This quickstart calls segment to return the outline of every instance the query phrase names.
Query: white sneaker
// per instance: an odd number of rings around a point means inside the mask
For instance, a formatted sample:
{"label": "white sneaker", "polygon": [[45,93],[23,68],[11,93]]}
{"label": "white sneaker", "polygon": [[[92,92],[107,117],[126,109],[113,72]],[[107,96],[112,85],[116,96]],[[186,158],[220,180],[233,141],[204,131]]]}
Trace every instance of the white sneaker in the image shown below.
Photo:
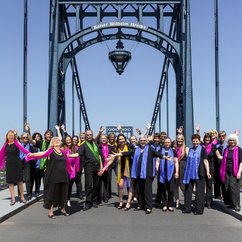
{"label": "white sneaker", "polygon": [[68,200],[67,205],[69,207],[71,207],[70,200]]}

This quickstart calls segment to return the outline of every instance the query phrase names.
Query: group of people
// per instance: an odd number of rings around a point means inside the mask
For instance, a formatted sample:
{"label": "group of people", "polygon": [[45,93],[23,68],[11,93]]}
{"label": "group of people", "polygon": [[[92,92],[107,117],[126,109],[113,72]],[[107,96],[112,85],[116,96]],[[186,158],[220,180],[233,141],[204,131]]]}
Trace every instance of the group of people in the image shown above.
{"label": "group of people", "polygon": [[[164,212],[168,211],[173,212],[175,205],[177,209],[181,206],[179,197],[180,189],[184,196],[183,214],[192,212],[192,195],[195,187],[194,215],[203,215],[205,205],[210,209],[213,205],[213,197],[221,199],[235,211],[240,211],[240,181],[242,170],[242,151],[239,146],[238,132],[229,135],[227,140],[225,131],[218,132],[213,129],[201,138],[198,127],[196,134],[191,136],[192,147],[188,148],[186,145],[182,127],[177,129],[178,133],[174,141],[169,138],[165,132],[157,133],[149,137],[143,135],[138,128],[139,138],[131,136],[129,142],[122,132],[121,126],[118,129],[120,133],[116,136],[113,132],[108,135],[104,134],[105,127],[100,128],[98,135],[94,138],[92,130],[81,132],[79,136],[70,136],[66,131],[64,125],[56,127],[58,136],[54,138],[51,130],[46,131],[43,138],[40,133],[35,133],[31,136],[29,124],[25,125],[25,131],[19,138],[15,131],[7,131],[6,141],[0,152],[0,169],[6,169],[6,180],[9,185],[11,200],[10,204],[12,207],[15,203],[14,184],[18,185],[20,197],[20,202],[26,202],[23,191],[23,180],[26,184],[27,199],[31,199],[33,192],[33,186],[35,182],[35,196],[39,194],[42,177],[44,182],[44,204],[48,211],[48,218],[55,219],[53,207],[60,207],[61,213],[65,216],[69,215],[66,211],[66,206],[71,206],[70,199],[74,181],[77,188],[77,196],[83,200],[81,177],[84,170],[85,182],[85,204],[84,211],[97,207],[100,202],[107,203],[111,196],[112,170],[116,173],[119,201],[118,209],[129,210],[133,201],[137,198],[137,204],[136,211],[144,210],[146,214],[151,214],[153,205],[152,193],[152,185],[155,178],[157,179],[156,205],[161,207]],[[125,187],[129,196],[125,205],[123,197]]]}

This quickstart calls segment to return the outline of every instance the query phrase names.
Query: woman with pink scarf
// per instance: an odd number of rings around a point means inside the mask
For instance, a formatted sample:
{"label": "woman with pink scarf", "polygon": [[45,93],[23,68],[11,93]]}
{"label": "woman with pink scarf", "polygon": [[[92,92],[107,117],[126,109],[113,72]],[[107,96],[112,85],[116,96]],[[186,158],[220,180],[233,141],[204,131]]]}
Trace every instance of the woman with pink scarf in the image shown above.
{"label": "woman with pink scarf", "polygon": [[220,168],[220,174],[221,178],[224,188],[225,193],[224,196],[224,202],[236,211],[240,211],[241,207],[240,206],[240,181],[242,170],[242,150],[238,145],[238,136],[235,134],[231,134],[228,138],[228,145],[226,149],[224,150],[223,157]]}
{"label": "woman with pink scarf", "polygon": [[[72,192],[72,187],[74,183],[76,180],[76,176],[77,174],[80,170],[80,161],[79,157],[75,158],[69,158],[69,161],[71,169],[71,173],[69,178],[70,178],[68,190],[68,200],[67,204],[69,207],[71,206],[70,201],[71,196]],[[70,154],[76,153],[76,149],[77,150],[72,140],[71,136],[68,135],[64,137],[63,145],[63,149],[67,152],[67,155]]]}
{"label": "woman with pink scarf", "polygon": [[46,177],[45,182],[47,190],[45,200],[44,202],[45,208],[49,209],[48,217],[52,219],[55,218],[53,208],[56,207],[61,207],[61,214],[65,216],[69,216],[65,209],[68,197],[68,190],[69,178],[71,171],[70,161],[65,150],[60,148],[61,142],[59,137],[54,137],[51,139],[50,146],[51,148],[44,152],[32,153],[28,154],[26,160],[27,162],[32,159],[49,157],[47,158],[46,173]]}
{"label": "woman with pink scarf", "polygon": [[212,179],[208,179],[207,175],[206,178],[206,205],[209,210],[211,208],[213,204],[212,191],[213,185],[213,181],[215,174],[215,160],[219,160],[222,159],[222,158],[216,146],[212,142],[212,137],[210,133],[205,133],[203,139],[203,143],[202,145],[206,151],[207,155],[207,159],[209,163],[210,173],[212,177]]}
{"label": "woman with pink scarf", "polygon": [[[23,186],[23,176],[22,163],[20,157],[20,149],[23,153],[27,154],[30,152],[27,150],[20,144],[14,131],[10,130],[9,130],[6,135],[6,140],[0,152],[0,169],[4,169],[4,168],[6,164],[6,181],[9,185],[9,189],[11,197],[11,200],[10,204],[12,207],[15,203],[14,184],[17,183],[20,194],[20,203],[25,203],[26,201],[24,197]],[[6,163],[5,165],[5,161],[6,159]]]}

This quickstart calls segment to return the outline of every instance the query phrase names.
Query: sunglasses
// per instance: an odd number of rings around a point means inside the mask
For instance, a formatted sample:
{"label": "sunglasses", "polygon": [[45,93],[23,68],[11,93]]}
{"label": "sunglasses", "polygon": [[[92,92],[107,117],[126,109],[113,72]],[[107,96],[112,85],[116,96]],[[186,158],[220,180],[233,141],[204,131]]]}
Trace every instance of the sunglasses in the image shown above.
{"label": "sunglasses", "polygon": [[28,139],[28,137],[21,137],[24,139]]}

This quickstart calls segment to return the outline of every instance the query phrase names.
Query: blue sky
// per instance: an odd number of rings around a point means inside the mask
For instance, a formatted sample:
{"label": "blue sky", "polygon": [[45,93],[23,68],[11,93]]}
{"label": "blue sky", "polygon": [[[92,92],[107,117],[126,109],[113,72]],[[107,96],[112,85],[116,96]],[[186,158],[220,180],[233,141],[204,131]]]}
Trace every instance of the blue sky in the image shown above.
{"label": "blue sky", "polygon": [[[117,74],[108,59],[108,50],[114,48],[114,42],[105,42],[94,45],[84,50],[76,56],[78,63],[79,72],[90,124],[96,134],[100,125],[130,125],[143,129],[151,120],[160,78],[161,69],[164,57],[160,52],[146,45],[126,41],[124,44],[127,50],[132,50],[132,59],[125,71],[121,76]],[[12,129],[18,129],[21,133],[23,110],[22,105],[23,55],[23,0],[9,0],[1,3],[0,16],[0,27],[2,31],[0,42],[1,50],[1,93],[0,98],[1,108],[0,131],[0,144],[2,144],[7,130]],[[220,108],[221,128],[231,134],[236,128],[242,130],[242,113],[240,109],[242,102],[242,83],[241,79],[242,73],[242,48],[241,43],[242,35],[240,18],[242,6],[241,0],[225,1],[219,1],[219,25],[220,67]],[[214,1],[210,0],[197,1],[191,0],[192,50],[193,83],[194,105],[194,122],[200,124],[202,132],[215,128],[214,48]],[[37,1],[29,0],[28,51],[28,119],[31,125],[32,132],[37,131],[44,132],[47,125],[48,56],[49,0]],[[169,74],[170,89],[169,93],[170,105],[170,137],[175,138],[175,82],[172,68]],[[67,107],[67,130],[71,133],[71,79],[67,74],[66,85]],[[162,127],[166,131],[166,118],[165,101],[162,105]],[[75,132],[79,133],[78,119],[76,117]],[[78,104],[76,101],[75,109],[78,118]]]}

